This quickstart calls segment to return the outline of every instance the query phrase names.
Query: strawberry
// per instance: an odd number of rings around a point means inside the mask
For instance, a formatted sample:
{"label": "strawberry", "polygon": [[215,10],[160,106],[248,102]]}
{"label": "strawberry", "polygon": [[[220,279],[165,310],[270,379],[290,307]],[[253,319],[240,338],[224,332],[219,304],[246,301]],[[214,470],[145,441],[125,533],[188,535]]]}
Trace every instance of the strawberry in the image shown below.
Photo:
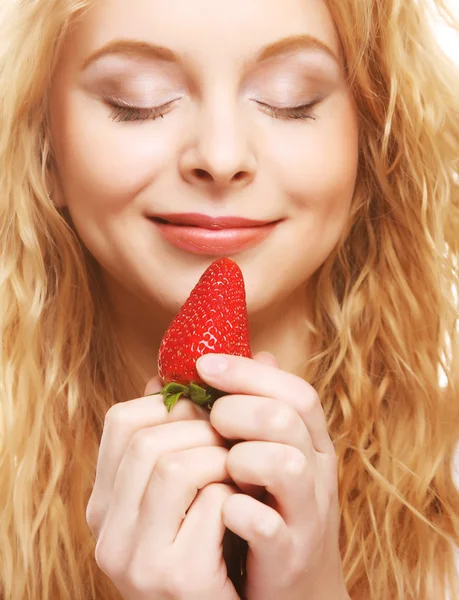
{"label": "strawberry", "polygon": [[242,273],[237,263],[225,257],[213,262],[203,274],[164,335],[160,345],[158,357],[158,374],[164,386],[161,392],[169,412],[181,396],[186,395],[199,405],[210,407],[217,397],[224,394],[207,385],[201,379],[196,368],[196,362],[200,356],[209,353],[219,353],[252,357],[249,336],[245,288]]}

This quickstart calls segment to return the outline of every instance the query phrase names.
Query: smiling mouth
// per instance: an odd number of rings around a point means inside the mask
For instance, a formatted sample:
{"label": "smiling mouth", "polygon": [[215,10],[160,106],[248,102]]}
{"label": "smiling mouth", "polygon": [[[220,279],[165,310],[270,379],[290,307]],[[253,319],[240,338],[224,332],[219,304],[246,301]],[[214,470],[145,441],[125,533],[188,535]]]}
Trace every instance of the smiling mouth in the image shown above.
{"label": "smiling mouth", "polygon": [[270,222],[260,225],[248,225],[241,220],[231,219],[225,221],[209,220],[199,223],[172,222],[162,217],[153,217],[149,219],[165,241],[180,249],[190,253],[218,256],[237,253],[259,244],[270,235],[280,221]]}
{"label": "smiling mouth", "polygon": [[[230,229],[245,229],[251,226],[243,226],[233,227],[229,226],[225,227],[214,225],[201,225],[189,223],[184,223],[168,221],[164,219],[156,217],[153,217],[151,220],[159,224],[167,225],[171,225],[177,227],[203,229],[211,230],[212,231]],[[265,225],[259,225],[256,227],[262,227]]]}
{"label": "smiling mouth", "polygon": [[158,213],[149,215],[149,218],[158,225],[172,225],[175,227],[185,227],[209,230],[218,230],[241,229],[261,227],[273,224],[281,219],[277,219],[259,220],[245,217],[225,215],[223,216],[214,216],[197,213]]}

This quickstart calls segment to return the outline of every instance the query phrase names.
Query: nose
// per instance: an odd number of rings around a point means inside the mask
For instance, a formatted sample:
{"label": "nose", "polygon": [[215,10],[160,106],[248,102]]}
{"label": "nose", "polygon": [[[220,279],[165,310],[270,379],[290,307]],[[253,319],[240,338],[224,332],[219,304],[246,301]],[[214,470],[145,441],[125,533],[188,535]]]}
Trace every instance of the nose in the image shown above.
{"label": "nose", "polygon": [[183,178],[187,183],[214,191],[223,191],[228,188],[242,188],[252,181],[255,175],[255,156],[250,148],[248,127],[240,117],[236,107],[223,109],[221,103],[215,103],[214,107],[208,111],[203,110],[194,130],[193,141],[181,155],[179,168]]}

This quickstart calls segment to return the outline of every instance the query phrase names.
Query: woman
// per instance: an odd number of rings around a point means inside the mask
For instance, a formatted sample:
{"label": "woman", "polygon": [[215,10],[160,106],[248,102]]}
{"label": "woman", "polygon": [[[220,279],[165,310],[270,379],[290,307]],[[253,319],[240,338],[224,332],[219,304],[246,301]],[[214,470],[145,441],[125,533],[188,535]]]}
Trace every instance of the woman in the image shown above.
{"label": "woman", "polygon": [[[0,360],[1,454],[0,585],[4,599],[237,599],[221,551],[225,527],[248,541],[246,596],[249,600],[399,599],[430,600],[458,596],[453,548],[459,544],[459,497],[450,468],[459,435],[457,305],[452,287],[458,283],[459,227],[458,157],[459,153],[458,72],[441,50],[429,25],[432,7],[449,19],[443,2],[379,0],[238,0],[222,3],[209,0],[104,0],[9,0],[2,4],[0,22],[1,123],[0,168],[2,261],[0,291],[2,352]],[[200,358],[199,369],[206,381],[227,392],[209,414],[184,399],[168,414],[157,395],[156,353],[165,330],[207,265],[223,254],[239,263],[245,278],[254,360],[223,356]],[[244,233],[211,228],[245,226],[253,219],[251,242],[241,243]]]}

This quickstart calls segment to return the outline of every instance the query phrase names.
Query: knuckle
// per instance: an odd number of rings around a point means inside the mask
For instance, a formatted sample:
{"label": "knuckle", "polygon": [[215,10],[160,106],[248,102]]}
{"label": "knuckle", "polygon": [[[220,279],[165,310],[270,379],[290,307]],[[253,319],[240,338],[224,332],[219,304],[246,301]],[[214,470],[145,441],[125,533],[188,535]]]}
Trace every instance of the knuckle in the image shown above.
{"label": "knuckle", "polygon": [[165,455],[158,459],[154,470],[156,474],[161,480],[175,478],[173,479],[182,478],[186,473],[187,469],[185,468],[185,464],[182,458],[181,458],[175,454],[168,454],[170,455]]}
{"label": "knuckle", "polygon": [[135,456],[142,458],[146,455],[152,456],[153,452],[158,448],[158,437],[156,433],[149,429],[140,429],[134,433],[128,445],[127,452],[131,453]]}
{"label": "knuckle", "polygon": [[253,531],[257,538],[260,538],[266,540],[271,540],[276,538],[280,533],[282,526],[282,519],[279,514],[273,511],[258,518],[254,519],[252,526]]}
{"label": "knuckle", "polygon": [[101,536],[96,544],[95,553],[95,559],[96,563],[100,569],[114,581],[121,579],[124,573],[125,568],[124,561],[124,557],[122,552],[117,552],[114,548],[113,544],[109,543],[104,536]]}
{"label": "knuckle", "polygon": [[287,405],[283,406],[279,403],[279,404],[274,411],[271,405],[262,403],[259,408],[256,417],[259,424],[265,430],[274,433],[282,434],[288,432],[294,427],[295,419],[294,412]]}
{"label": "knuckle", "polygon": [[[125,582],[130,589],[145,595],[151,594],[155,591],[160,592],[159,582],[151,568],[147,569],[143,568],[142,569],[138,568],[134,565],[131,565],[126,572],[125,577]],[[156,591],[153,587],[153,581],[155,581]]]}
{"label": "knuckle", "polygon": [[297,405],[298,412],[303,416],[308,414],[315,408],[320,405],[320,399],[318,394],[316,390],[311,386],[307,386],[303,393],[299,395],[296,401]]}
{"label": "knuckle", "polygon": [[110,407],[105,416],[104,423],[104,429],[110,428],[116,429],[126,424],[128,417],[128,407],[123,403],[119,403]]}
{"label": "knuckle", "polygon": [[304,556],[303,554],[297,553],[293,553],[290,560],[288,569],[289,573],[289,584],[294,585],[302,580],[307,569],[308,560]]}
{"label": "knuckle", "polygon": [[273,461],[275,464],[276,472],[284,473],[287,478],[304,476],[307,471],[308,462],[306,457],[297,447],[287,447],[279,452]]}
{"label": "knuckle", "polygon": [[86,521],[92,532],[95,535],[98,530],[103,518],[104,511],[102,510],[101,506],[96,503],[93,496],[91,496],[87,505],[85,517],[86,517]]}

